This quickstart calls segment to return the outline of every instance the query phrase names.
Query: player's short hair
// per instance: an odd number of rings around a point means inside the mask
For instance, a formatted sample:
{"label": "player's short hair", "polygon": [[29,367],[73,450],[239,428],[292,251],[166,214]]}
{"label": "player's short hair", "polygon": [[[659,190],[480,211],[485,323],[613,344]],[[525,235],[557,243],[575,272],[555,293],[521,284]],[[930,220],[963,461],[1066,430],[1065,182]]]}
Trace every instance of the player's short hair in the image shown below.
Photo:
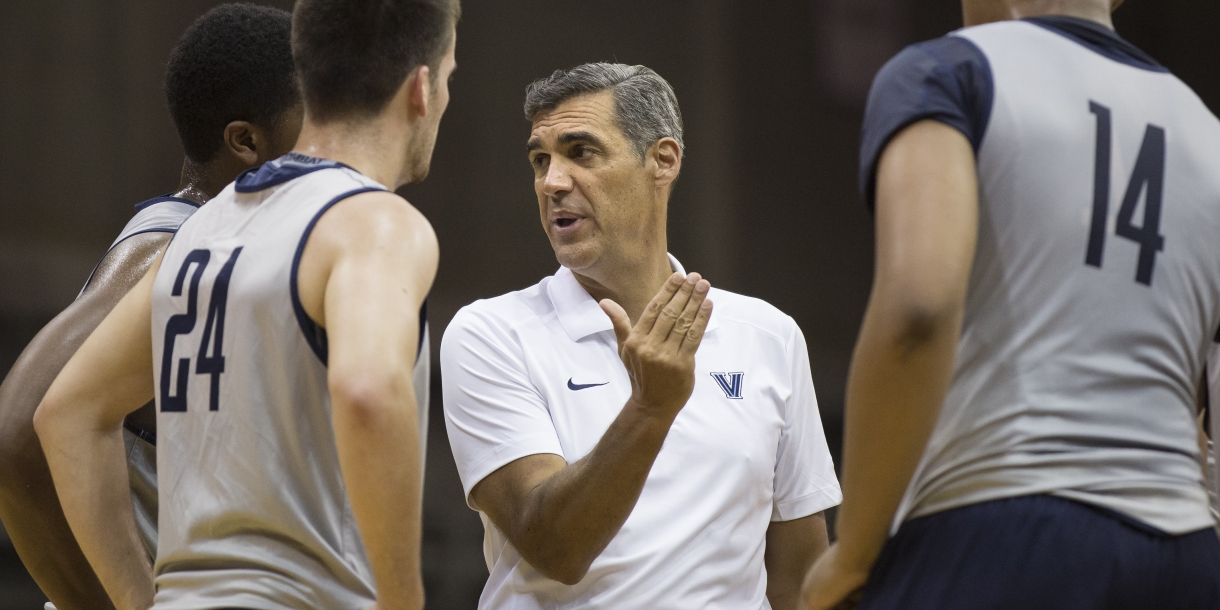
{"label": "player's short hair", "polygon": [[436,67],[451,42],[455,25],[460,16],[459,0],[298,0],[294,10],[292,46],[307,110],[311,120],[323,122],[371,117],[381,111],[415,68],[422,65]]}
{"label": "player's short hair", "polygon": [[235,120],[243,120],[269,130],[274,128],[285,112],[299,102],[291,48],[291,15],[287,11],[249,4],[225,4],[212,9],[196,20],[181,37],[171,54],[167,67],[164,86],[170,112],[187,156],[197,162],[211,161],[224,145],[223,132],[226,125]]}
{"label": "player's short hair", "polygon": [[524,109],[527,120],[533,121],[542,113],[552,110],[564,102],[577,96],[610,90],[614,93],[616,123],[632,146],[637,157],[643,159],[645,151],[663,137],[673,138],[684,152],[683,123],[676,96],[670,84],[653,70],[641,65],[632,66],[613,63],[588,63],[566,70],[557,70],[548,77],[533,82],[526,89]]}

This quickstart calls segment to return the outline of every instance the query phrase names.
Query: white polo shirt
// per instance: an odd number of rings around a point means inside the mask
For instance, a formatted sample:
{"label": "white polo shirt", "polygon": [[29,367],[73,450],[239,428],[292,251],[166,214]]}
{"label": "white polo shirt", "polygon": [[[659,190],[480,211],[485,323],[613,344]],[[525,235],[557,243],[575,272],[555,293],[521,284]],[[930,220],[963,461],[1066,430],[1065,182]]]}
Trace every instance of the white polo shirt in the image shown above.
{"label": "white polo shirt", "polygon": [[[762,301],[712,288],[714,311],[696,358],[694,394],[673,424],[632,513],[581,582],[571,587],[545,577],[527,563],[483,512],[485,554],[490,575],[480,600],[480,609],[517,610],[566,608],[711,609],[754,610],[770,607],[765,596],[764,542],[769,522],[802,518],[840,503],[841,494],[821,425],[803,335],[793,319]],[[441,348],[444,406],[448,435],[467,498],[472,488],[487,475],[525,455],[556,454],[573,464],[592,450],[630,396],[631,387],[609,319],[567,268],[530,288],[474,303],[460,310],[446,329]]]}

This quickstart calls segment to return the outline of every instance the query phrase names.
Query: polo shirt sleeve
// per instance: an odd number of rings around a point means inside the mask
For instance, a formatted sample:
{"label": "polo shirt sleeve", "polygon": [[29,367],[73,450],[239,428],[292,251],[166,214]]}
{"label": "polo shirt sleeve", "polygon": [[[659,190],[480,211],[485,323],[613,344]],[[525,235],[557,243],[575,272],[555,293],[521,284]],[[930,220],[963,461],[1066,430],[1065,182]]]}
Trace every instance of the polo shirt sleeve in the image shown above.
{"label": "polo shirt sleeve", "polygon": [[465,308],[456,315],[445,332],[441,346],[442,395],[448,437],[467,500],[471,508],[479,510],[470,497],[472,488],[490,473],[522,457],[539,454],[564,455],[546,403],[529,378],[523,353],[513,334],[504,322],[486,314]]}
{"label": "polo shirt sleeve", "polygon": [[989,62],[983,52],[972,42],[962,37],[953,35],[908,46],[887,63],[877,74],[868,98],[863,125],[860,155],[860,190],[870,210],[874,207],[877,164],[892,138],[907,127],[922,120],[935,120],[958,130],[966,136],[977,153],[989,121],[994,98],[994,84]]}
{"label": "polo shirt sleeve", "polygon": [[841,503],[842,495],[824,433],[812,380],[807,347],[802,333],[793,320],[787,346],[792,391],[785,404],[785,415],[778,448],[774,481],[773,508],[771,521],[789,521],[814,514]]}

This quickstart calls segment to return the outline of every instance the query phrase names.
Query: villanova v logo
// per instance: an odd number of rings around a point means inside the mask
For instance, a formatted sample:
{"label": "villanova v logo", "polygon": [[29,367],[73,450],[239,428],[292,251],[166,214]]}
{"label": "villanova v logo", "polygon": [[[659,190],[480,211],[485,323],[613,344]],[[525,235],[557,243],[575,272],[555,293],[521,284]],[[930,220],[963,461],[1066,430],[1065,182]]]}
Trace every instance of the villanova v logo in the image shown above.
{"label": "villanova v logo", "polygon": [[724,392],[727,398],[734,399],[742,399],[743,383],[744,372],[733,372],[729,373],[717,372],[712,372],[711,375],[719,386]]}

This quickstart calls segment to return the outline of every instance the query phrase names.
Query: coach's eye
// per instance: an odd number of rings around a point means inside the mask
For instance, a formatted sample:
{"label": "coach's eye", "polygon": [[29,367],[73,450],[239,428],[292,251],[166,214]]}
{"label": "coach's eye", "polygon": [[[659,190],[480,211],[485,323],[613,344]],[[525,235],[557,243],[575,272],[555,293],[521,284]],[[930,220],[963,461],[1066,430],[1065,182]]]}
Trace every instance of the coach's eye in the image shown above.
{"label": "coach's eye", "polygon": [[550,156],[544,154],[540,154],[535,156],[531,159],[531,163],[534,167],[538,168],[542,167],[546,163]]}
{"label": "coach's eye", "polygon": [[592,153],[587,147],[583,146],[574,146],[570,154],[571,157],[576,159],[585,158],[591,155]]}

